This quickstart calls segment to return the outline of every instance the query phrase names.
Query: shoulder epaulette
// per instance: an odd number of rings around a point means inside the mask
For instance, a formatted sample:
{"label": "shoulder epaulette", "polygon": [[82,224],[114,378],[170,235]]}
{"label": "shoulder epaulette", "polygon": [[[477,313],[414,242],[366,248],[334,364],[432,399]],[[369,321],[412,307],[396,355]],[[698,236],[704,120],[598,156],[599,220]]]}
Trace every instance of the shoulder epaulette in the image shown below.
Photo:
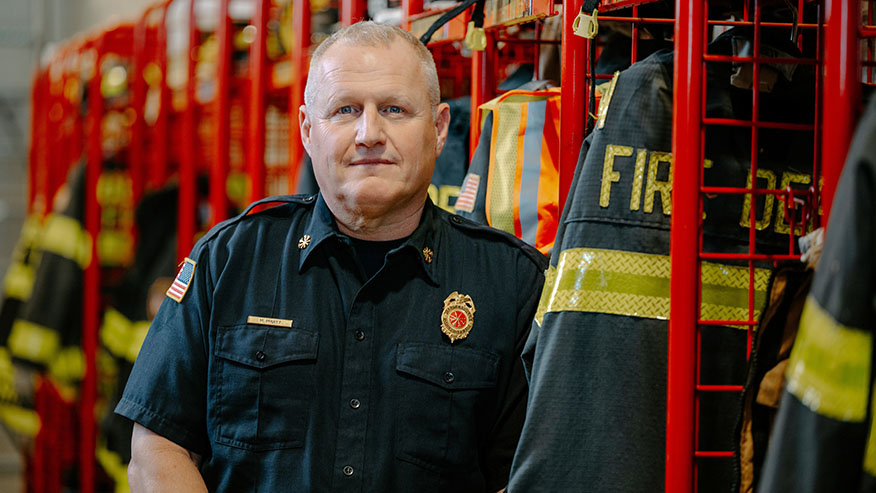
{"label": "shoulder epaulette", "polygon": [[[228,227],[237,223],[248,217],[264,210],[262,207],[269,204],[275,204],[278,206],[286,204],[311,204],[315,202],[316,195],[285,195],[283,196],[274,196],[264,198],[252,203],[242,212],[236,216],[221,222],[212,228],[200,239],[198,243],[206,242]],[[267,208],[273,208],[272,205]]]}
{"label": "shoulder epaulette", "polygon": [[533,262],[537,266],[542,270],[547,269],[549,262],[548,258],[546,257],[534,247],[507,232],[478,223],[454,214],[448,214],[451,224],[460,229],[500,240],[523,251]]}

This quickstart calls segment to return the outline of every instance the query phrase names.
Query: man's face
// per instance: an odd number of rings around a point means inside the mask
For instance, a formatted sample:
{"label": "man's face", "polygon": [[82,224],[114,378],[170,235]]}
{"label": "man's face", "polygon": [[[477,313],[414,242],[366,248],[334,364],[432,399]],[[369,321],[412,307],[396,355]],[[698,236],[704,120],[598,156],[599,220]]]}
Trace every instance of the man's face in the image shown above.
{"label": "man's face", "polygon": [[449,120],[449,110],[446,104],[438,105],[436,119],[418,57],[412,47],[397,39],[389,46],[361,46],[340,42],[330,47],[321,58],[312,81],[317,86],[312,107],[302,108],[299,114],[302,141],[312,159],[315,177],[330,208],[341,206],[345,211],[364,216],[385,215],[401,209],[422,207],[435,162],[445,142]]}

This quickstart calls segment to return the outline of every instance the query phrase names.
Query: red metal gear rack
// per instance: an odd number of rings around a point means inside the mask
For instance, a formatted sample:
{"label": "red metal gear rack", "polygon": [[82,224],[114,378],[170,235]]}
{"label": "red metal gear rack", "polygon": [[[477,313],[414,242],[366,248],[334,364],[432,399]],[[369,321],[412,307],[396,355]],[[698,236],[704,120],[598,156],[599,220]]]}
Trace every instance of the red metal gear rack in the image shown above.
{"label": "red metal gear rack", "polygon": [[304,154],[304,149],[301,141],[298,117],[298,109],[304,102],[304,92],[308,71],[311,41],[311,12],[309,0],[298,1],[292,0],[292,14],[291,18],[293,43],[291,56],[292,60],[292,80],[289,91],[289,106],[290,110],[289,125],[290,138],[289,144],[288,191],[293,194],[297,189],[299,165]]}
{"label": "red metal gear rack", "polygon": [[101,91],[102,73],[102,62],[105,57],[112,55],[130,59],[133,55],[133,25],[123,24],[101,33],[94,43],[94,71],[88,86],[88,111],[85,128],[87,133],[85,178],[86,186],[84,229],[91,238],[91,261],[83,272],[83,311],[82,346],[85,365],[80,401],[80,433],[79,437],[80,489],[85,492],[95,491],[97,466],[95,454],[97,429],[94,412],[97,395],[97,358],[98,336],[102,303],[100,291],[101,275],[97,241],[101,227],[101,208],[97,195],[98,181],[103,168],[103,139],[101,123],[104,115],[104,98]]}
{"label": "red metal gear rack", "polygon": [[[669,328],[665,490],[684,493],[696,490],[697,467],[700,461],[733,457],[733,452],[698,450],[699,400],[707,392],[740,392],[742,385],[703,385],[699,380],[698,368],[701,357],[700,330],[704,325],[743,325],[748,327],[750,354],[752,330],[757,323],[754,319],[754,264],[759,261],[775,261],[797,257],[793,248],[795,226],[792,222],[788,255],[761,255],[754,252],[755,212],[752,207],[748,254],[735,255],[704,252],[702,245],[702,194],[743,193],[758,196],[774,195],[792,209],[797,191],[760,189],[756,181],[758,128],[775,128],[814,132],[813,186],[809,192],[810,206],[814,211],[821,203],[824,214],[821,222],[826,224],[835,187],[850,142],[859,102],[857,90],[861,81],[857,53],[859,31],[860,3],[856,0],[828,0],[819,6],[824,18],[812,23],[799,23],[797,28],[814,30],[818,46],[818,58],[796,62],[815,64],[823,75],[816,77],[815,102],[816,113],[814,125],[769,123],[758,120],[758,91],[752,91],[753,121],[732,121],[706,118],[704,113],[705,83],[705,63],[710,62],[729,62],[731,58],[705,54],[707,28],[712,25],[753,25],[755,33],[754,57],[733,57],[732,61],[752,64],[756,87],[759,64],[784,62],[759,55],[759,34],[761,27],[781,27],[785,24],[761,22],[761,8],[768,2],[755,0],[740,22],[708,21],[708,2],[676,2],[675,48],[673,150],[675,171],[673,182],[673,212],[671,220],[671,250],[670,313]],[[706,125],[730,125],[750,127],[752,131],[752,188],[704,187],[701,170],[703,159],[703,138]],[[723,321],[701,320],[699,309],[702,287],[700,277],[701,261],[710,259],[746,261],[749,266],[749,316],[747,320]],[[825,111],[823,102],[827,94],[831,95],[831,111]],[[797,7],[802,16],[805,2],[798,0]],[[824,180],[820,194],[817,188],[819,176]]]}

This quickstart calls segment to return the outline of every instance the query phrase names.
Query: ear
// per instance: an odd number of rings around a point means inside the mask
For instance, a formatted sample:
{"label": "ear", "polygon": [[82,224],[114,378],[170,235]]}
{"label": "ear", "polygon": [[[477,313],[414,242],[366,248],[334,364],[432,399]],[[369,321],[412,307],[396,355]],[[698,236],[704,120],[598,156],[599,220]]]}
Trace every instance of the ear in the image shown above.
{"label": "ear", "polygon": [[450,109],[448,103],[439,103],[436,110],[435,127],[437,140],[436,141],[436,157],[440,155],[446,142],[449,129],[450,117]]}
{"label": "ear", "polygon": [[310,138],[311,124],[308,111],[305,105],[300,105],[298,114],[300,137],[305,149],[310,155]]}

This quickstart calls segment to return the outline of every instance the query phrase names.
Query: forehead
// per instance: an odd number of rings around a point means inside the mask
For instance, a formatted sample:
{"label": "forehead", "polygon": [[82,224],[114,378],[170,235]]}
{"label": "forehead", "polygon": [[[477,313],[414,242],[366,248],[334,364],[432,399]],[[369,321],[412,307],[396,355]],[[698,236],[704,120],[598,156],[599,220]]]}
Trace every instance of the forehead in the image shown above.
{"label": "forehead", "polygon": [[317,67],[312,67],[316,72],[318,84],[316,99],[335,96],[336,91],[372,92],[377,91],[401,92],[410,96],[420,92],[428,100],[428,90],[422,68],[422,63],[413,47],[396,38],[391,44],[367,45],[360,45],[347,42],[339,42],[329,47],[320,59]]}

